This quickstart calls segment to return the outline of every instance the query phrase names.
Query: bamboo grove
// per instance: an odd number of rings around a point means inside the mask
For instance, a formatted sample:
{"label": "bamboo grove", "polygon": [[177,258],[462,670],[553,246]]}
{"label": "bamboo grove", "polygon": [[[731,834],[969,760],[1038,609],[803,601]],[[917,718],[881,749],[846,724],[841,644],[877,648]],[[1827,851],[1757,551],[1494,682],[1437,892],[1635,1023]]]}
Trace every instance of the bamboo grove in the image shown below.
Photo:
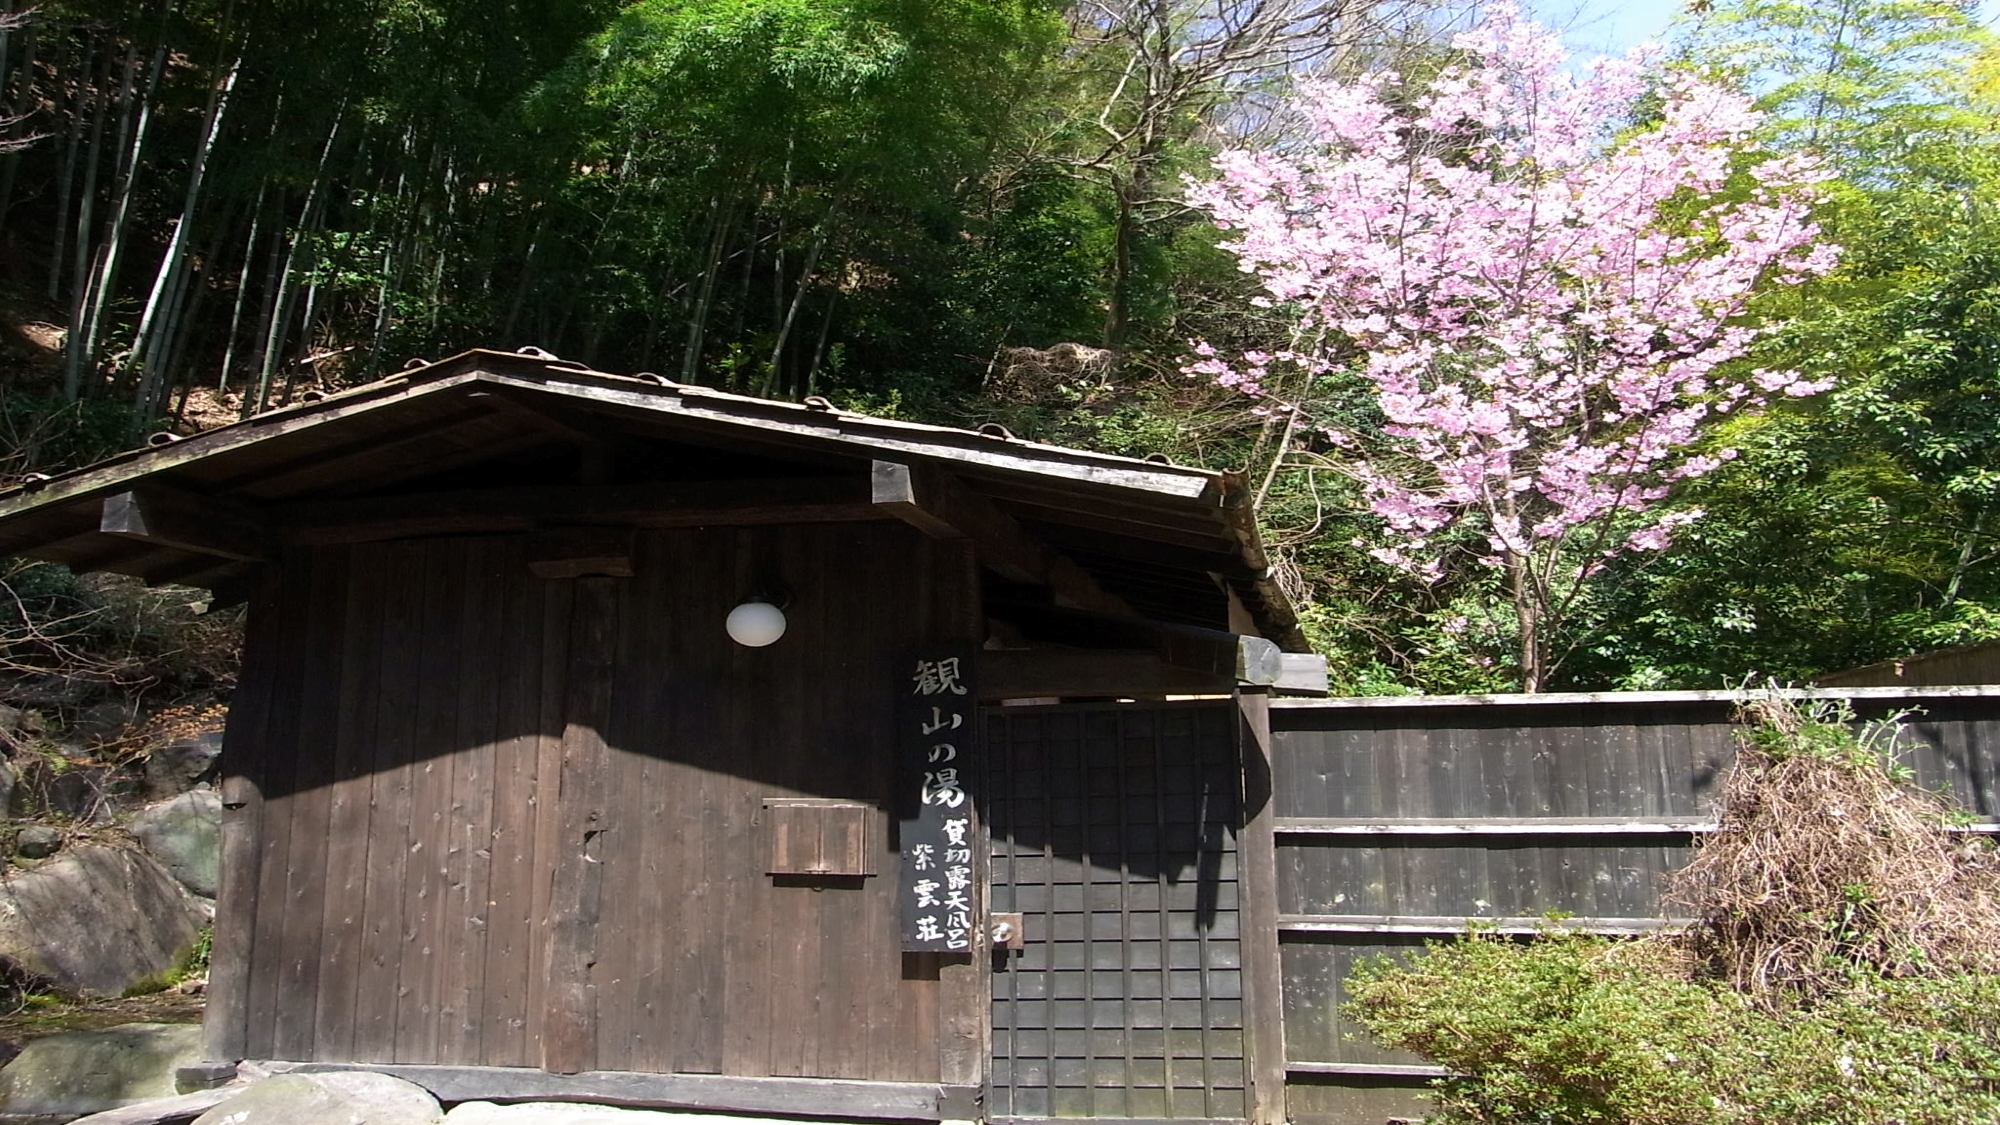
{"label": "bamboo grove", "polygon": [[1212,124],[1225,97],[1355,39],[1366,7],[1352,0],[1223,3],[1141,0],[1069,13],[1039,0],[637,0],[362,0],[55,0],[12,13],[0,33],[0,107],[8,155],[0,158],[0,218],[8,282],[64,327],[61,398],[122,401],[142,420],[175,413],[190,387],[210,387],[250,415],[313,385],[376,378],[407,360],[473,345],[540,347],[593,364],[794,397],[818,390],[951,399],[972,392],[999,348],[1071,340],[1118,345],[1158,322],[1169,231],[1198,223],[1177,200],[1180,151]]}

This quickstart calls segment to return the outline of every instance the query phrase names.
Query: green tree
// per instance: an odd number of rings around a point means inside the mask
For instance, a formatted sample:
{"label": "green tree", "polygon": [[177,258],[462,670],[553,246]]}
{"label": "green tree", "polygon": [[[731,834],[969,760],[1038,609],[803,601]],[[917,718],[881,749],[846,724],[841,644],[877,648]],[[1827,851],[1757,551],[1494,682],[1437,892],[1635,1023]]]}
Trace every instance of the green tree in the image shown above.
{"label": "green tree", "polygon": [[1817,143],[1829,152],[1841,176],[1822,222],[1846,252],[1838,272],[1787,297],[1779,310],[1791,317],[1772,360],[1837,382],[1818,402],[1736,425],[1725,438],[1745,452],[1730,468],[1684,493],[1679,503],[1705,508],[1709,517],[1675,548],[1604,598],[1614,626],[1574,673],[1587,682],[1710,687],[1752,672],[1797,678],[1916,650],[2000,636],[2000,531],[1995,518],[2000,492],[2000,211],[2000,105],[1976,81],[1990,70],[1995,46],[1962,6],[1950,3],[1859,0],[1823,5],[1754,1],[1718,7],[1692,35],[1688,58],[1731,66],[1765,95],[1775,119],[1770,143]]}

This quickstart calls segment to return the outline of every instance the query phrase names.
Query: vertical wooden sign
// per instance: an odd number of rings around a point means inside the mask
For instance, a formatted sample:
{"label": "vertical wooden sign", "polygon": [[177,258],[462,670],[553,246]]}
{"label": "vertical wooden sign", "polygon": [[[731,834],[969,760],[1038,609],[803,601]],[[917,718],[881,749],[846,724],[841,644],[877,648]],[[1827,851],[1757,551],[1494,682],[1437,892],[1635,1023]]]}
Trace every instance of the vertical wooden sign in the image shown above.
{"label": "vertical wooden sign", "polygon": [[978,895],[973,854],[974,807],[970,783],[978,774],[976,698],[970,678],[974,651],[967,645],[938,644],[922,649],[898,668],[897,732],[901,870],[899,891],[903,952],[969,952],[974,948]]}

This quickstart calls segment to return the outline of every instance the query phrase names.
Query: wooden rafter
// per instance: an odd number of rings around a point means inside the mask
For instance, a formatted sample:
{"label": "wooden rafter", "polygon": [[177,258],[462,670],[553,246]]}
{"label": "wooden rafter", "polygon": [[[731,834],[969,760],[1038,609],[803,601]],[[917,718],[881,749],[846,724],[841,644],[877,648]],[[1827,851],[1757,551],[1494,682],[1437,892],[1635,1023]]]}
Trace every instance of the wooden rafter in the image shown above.
{"label": "wooden rafter", "polygon": [[1061,607],[1004,601],[988,603],[988,614],[1013,622],[1034,639],[1088,649],[1144,649],[1152,651],[1163,664],[1247,684],[1272,686],[1284,675],[1282,653],[1276,644],[1264,638],[1187,625],[1077,611]]}
{"label": "wooden rafter", "polygon": [[286,541],[306,545],[368,542],[422,535],[504,533],[548,525],[620,525],[649,528],[825,522],[890,518],[870,502],[869,482],[856,475],[778,479],[482,489],[288,505],[281,534]]}
{"label": "wooden rafter", "polygon": [[259,512],[243,504],[153,484],[106,496],[101,502],[99,532],[152,545],[241,561],[268,561],[271,557],[271,540],[265,520]]}
{"label": "wooden rafter", "polygon": [[873,499],[878,509],[936,538],[963,538],[972,542],[982,564],[1009,581],[1048,587],[1060,605],[1120,616],[1134,616],[1134,611],[1124,601],[1104,591],[1093,577],[1065,556],[1037,540],[991,502],[937,467],[877,460],[872,467]]}

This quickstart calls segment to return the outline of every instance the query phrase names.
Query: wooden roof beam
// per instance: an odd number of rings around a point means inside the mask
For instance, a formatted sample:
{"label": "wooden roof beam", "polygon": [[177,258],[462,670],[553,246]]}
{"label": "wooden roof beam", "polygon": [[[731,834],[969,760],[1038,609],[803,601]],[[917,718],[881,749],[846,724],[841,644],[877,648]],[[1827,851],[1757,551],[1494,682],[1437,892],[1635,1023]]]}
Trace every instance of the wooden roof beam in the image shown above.
{"label": "wooden roof beam", "polygon": [[872,463],[873,500],[879,509],[936,538],[970,539],[982,563],[1009,581],[1049,587],[1060,605],[1120,616],[1135,616],[1129,604],[1103,590],[1094,577],[1065,556],[1035,539],[1012,517],[944,471],[933,466],[877,460]]}
{"label": "wooden roof beam", "polygon": [[1275,685],[1284,675],[1282,652],[1276,644],[1264,638],[1193,626],[1084,612],[1059,607],[1016,602],[996,602],[988,605],[989,615],[1011,621],[1036,640],[1090,649],[1148,649],[1165,665],[1254,685]]}
{"label": "wooden roof beam", "polygon": [[272,557],[270,533],[261,514],[246,505],[150,483],[131,490],[106,496],[101,502],[99,532],[159,547],[172,548],[239,561],[267,561]]}
{"label": "wooden roof beam", "polygon": [[508,390],[481,390],[468,393],[468,398],[498,413],[575,447],[580,457],[578,484],[604,484],[610,479],[612,447],[605,435],[585,426],[576,425],[550,412],[531,406]]}
{"label": "wooden roof beam", "polygon": [[979,671],[975,682],[982,700],[1052,697],[1143,697],[1228,694],[1237,683],[1231,678],[1168,665],[1153,652],[1039,647],[1035,648],[986,650],[979,653]]}
{"label": "wooden roof beam", "polygon": [[481,489],[291,504],[281,533],[285,541],[305,545],[357,543],[429,535],[503,533],[545,526],[610,525],[655,528],[825,522],[890,518],[870,501],[869,482],[857,475],[830,477]]}

